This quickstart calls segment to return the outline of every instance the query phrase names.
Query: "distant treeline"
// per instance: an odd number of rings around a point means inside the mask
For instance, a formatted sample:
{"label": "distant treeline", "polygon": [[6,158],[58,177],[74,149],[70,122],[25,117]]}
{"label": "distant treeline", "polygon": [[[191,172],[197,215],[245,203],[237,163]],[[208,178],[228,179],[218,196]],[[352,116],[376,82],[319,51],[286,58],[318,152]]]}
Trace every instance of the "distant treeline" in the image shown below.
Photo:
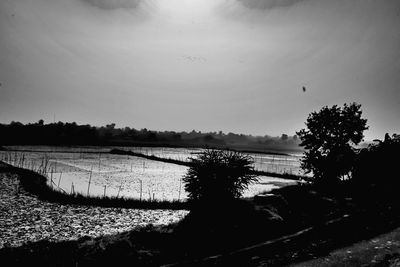
{"label": "distant treeline", "polygon": [[25,124],[13,121],[9,124],[0,124],[0,145],[100,145],[143,146],[160,146],[183,147],[203,147],[228,148],[243,150],[270,151],[286,151],[301,150],[298,145],[299,141],[296,135],[292,136],[286,134],[276,137],[266,136],[256,136],[231,133],[215,132],[202,132],[194,130],[190,132],[160,131],[153,131],[145,129],[138,130],[130,127],[120,128],[116,128],[114,123],[105,126],[99,127],[88,125],[78,125],[76,122],[68,123],[59,122],[55,123],[45,124],[43,120],[40,120],[36,123],[31,123]]}

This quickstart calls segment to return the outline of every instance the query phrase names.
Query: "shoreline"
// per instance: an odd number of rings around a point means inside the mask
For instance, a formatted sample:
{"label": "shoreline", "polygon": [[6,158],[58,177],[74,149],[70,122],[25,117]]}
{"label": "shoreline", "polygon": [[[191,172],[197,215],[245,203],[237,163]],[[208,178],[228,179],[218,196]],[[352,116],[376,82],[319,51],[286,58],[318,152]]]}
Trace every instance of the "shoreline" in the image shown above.
{"label": "shoreline", "polygon": [[[213,149],[230,150],[238,152],[247,153],[260,154],[265,155],[288,156],[294,153],[286,153],[282,151],[288,151],[295,152],[295,150],[286,149],[278,151],[261,149],[241,148],[233,146],[215,146],[193,145],[182,145],[160,144],[139,144],[130,144],[122,145],[118,144],[96,145],[56,145],[36,144],[32,145],[28,144],[20,145],[3,145],[1,151],[31,152],[43,152],[54,153],[58,152],[73,153],[81,153],[81,151],[48,151],[34,150],[7,149],[7,147],[19,146],[23,147],[27,146],[32,147],[58,147],[81,148],[106,148],[108,149],[116,147],[123,148],[136,148],[140,147],[147,148],[176,148],[199,149]],[[86,153],[98,153],[96,152],[90,152],[82,151]],[[302,152],[301,148],[300,150],[296,150],[296,152]],[[107,153],[106,151],[101,153]]]}
{"label": "shoreline", "polygon": [[75,194],[70,194],[55,190],[48,186],[46,177],[33,171],[12,166],[1,161],[0,162],[4,166],[0,166],[0,173],[10,172],[17,174],[21,184],[21,187],[28,192],[38,197],[39,199],[54,203],[65,204],[72,204],[86,206],[92,206],[112,208],[141,209],[147,209],[184,210],[188,210],[189,204],[185,201],[165,201],[127,198],[119,197],[101,197],[85,196],[81,194],[73,193]]}
{"label": "shoreline", "polygon": [[[108,153],[112,154],[121,155],[128,155],[132,156],[145,158],[151,160],[174,164],[183,166],[190,167],[193,165],[189,162],[173,159],[168,158],[164,158],[153,155],[148,155],[140,153],[125,150],[119,149],[113,149]],[[280,178],[299,181],[300,180],[307,180],[308,177],[306,176],[297,175],[288,173],[276,173],[264,171],[256,170],[250,173],[253,174],[261,176],[266,176],[276,178]]]}

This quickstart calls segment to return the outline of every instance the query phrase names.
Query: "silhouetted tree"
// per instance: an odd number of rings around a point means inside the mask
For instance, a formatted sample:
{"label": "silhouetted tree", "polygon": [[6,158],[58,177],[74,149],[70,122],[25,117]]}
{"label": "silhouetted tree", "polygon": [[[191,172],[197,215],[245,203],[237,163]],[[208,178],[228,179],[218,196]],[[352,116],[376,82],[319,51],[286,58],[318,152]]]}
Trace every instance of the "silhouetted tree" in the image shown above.
{"label": "silhouetted tree", "polygon": [[324,106],[320,111],[311,113],[308,117],[306,123],[307,129],[302,129],[296,133],[301,140],[301,144],[306,150],[300,166],[308,173],[312,172],[316,182],[321,182],[328,183],[335,182],[346,177],[350,178],[350,173],[355,161],[356,151],[354,146],[363,140],[363,131],[369,128],[366,125],[367,120],[362,118],[361,105],[354,103],[346,104],[342,107],[335,105],[331,107]]}
{"label": "silhouetted tree", "polygon": [[238,152],[217,150],[206,150],[196,158],[191,158],[192,165],[186,174],[183,178],[184,185],[190,200],[203,203],[208,202],[214,203],[218,202],[223,203],[240,197],[245,189],[252,183],[258,180],[256,176],[252,174],[253,169],[252,165],[253,161],[250,157]]}

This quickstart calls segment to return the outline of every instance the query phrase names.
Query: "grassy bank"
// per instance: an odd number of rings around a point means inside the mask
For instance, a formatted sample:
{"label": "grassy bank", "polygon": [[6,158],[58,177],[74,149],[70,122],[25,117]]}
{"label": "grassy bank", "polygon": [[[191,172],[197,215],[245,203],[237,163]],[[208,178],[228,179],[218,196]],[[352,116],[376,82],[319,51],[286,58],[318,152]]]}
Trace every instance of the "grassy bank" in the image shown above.
{"label": "grassy bank", "polygon": [[[154,155],[148,155],[140,153],[125,150],[117,149],[113,149],[109,152],[112,154],[121,155],[127,155],[144,158],[147,159],[157,161],[174,164],[183,166],[190,167],[193,165],[191,162],[184,161],[168,158],[159,157]],[[294,180],[305,180],[309,179],[309,177],[287,173],[278,173],[262,171],[258,170],[255,170],[250,173],[256,175],[263,176],[267,176],[271,177],[287,179]]]}
{"label": "grassy bank", "polygon": [[171,209],[175,210],[182,209],[188,209],[188,204],[183,201],[171,201],[149,200],[132,199],[120,197],[103,197],[86,196],[78,193],[68,194],[64,192],[56,190],[48,186],[46,177],[36,172],[29,170],[12,166],[2,162],[5,167],[0,167],[0,172],[9,172],[18,174],[21,186],[28,192],[37,196],[39,199],[51,202],[63,204],[67,204],[88,205],[104,207],[130,208],[147,209]]}

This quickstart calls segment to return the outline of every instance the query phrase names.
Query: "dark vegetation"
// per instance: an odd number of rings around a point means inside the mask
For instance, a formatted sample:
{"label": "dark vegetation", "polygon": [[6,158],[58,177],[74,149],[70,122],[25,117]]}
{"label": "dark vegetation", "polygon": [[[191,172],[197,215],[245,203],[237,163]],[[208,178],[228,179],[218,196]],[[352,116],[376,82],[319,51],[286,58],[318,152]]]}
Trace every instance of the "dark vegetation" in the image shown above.
{"label": "dark vegetation", "polygon": [[395,170],[398,163],[400,148],[400,135],[396,134],[391,135],[386,134],[383,141],[375,140],[376,144],[372,144],[367,148],[361,149],[356,157],[353,169],[353,177],[352,182],[357,186],[361,186],[363,187],[361,191],[365,189],[365,187],[380,188],[390,187],[393,189],[398,188],[400,181],[398,174]]}
{"label": "dark vegetation", "polygon": [[360,143],[363,138],[363,131],[369,128],[366,125],[367,120],[362,118],[361,105],[353,103],[349,105],[345,104],[342,108],[335,105],[331,107],[324,106],[319,112],[312,112],[307,119],[306,123],[307,129],[303,129],[296,133],[302,141],[300,145],[305,147],[304,156],[301,167],[308,173],[313,173],[313,182],[325,185],[335,184],[341,180],[350,179],[351,172],[355,162],[357,150],[354,146]]}
{"label": "dark vegetation", "polygon": [[240,198],[243,192],[250,184],[258,181],[258,179],[254,174],[253,162],[250,157],[238,152],[218,150],[206,150],[197,157],[190,160],[191,166],[183,179],[185,185],[185,189],[188,194],[189,201],[203,208],[208,209],[221,205],[224,207],[234,200]]}
{"label": "dark vegetation", "polygon": [[166,131],[153,131],[145,129],[138,130],[129,127],[121,128],[116,128],[114,124],[98,127],[87,125],[79,125],[74,122],[70,123],[65,123],[61,122],[46,124],[41,120],[36,123],[23,124],[19,122],[12,122],[9,124],[0,124],[0,135],[1,145],[95,145],[134,146],[154,146],[177,147],[204,147],[227,148],[240,150],[261,151],[291,151],[295,150],[300,151],[298,145],[299,141],[296,135],[290,136],[283,134],[279,137],[263,136],[256,136],[232,133],[214,132],[207,132],[203,133],[199,131],[184,132]]}
{"label": "dark vegetation", "polygon": [[[367,121],[361,118],[360,105],[350,104],[343,107],[324,107],[321,111],[312,113],[306,123],[307,129],[300,130],[299,135],[306,150],[303,167],[314,175],[309,183],[286,187],[249,199],[240,199],[241,191],[254,180],[249,159],[239,154],[224,152],[206,151],[193,161],[185,178],[185,186],[191,196],[190,214],[177,224],[159,228],[149,227],[115,236],[81,240],[56,244],[45,241],[16,248],[0,249],[0,258],[24,265],[39,264],[43,266],[78,266],[121,265],[128,260],[130,265],[147,266],[159,266],[170,262],[174,266],[279,266],[327,254],[331,250],[393,229],[400,224],[400,197],[398,193],[399,182],[397,165],[400,142],[400,135],[386,135],[384,141],[378,141],[363,149],[356,149],[354,145],[362,140]],[[334,125],[330,119],[336,119]]]}

